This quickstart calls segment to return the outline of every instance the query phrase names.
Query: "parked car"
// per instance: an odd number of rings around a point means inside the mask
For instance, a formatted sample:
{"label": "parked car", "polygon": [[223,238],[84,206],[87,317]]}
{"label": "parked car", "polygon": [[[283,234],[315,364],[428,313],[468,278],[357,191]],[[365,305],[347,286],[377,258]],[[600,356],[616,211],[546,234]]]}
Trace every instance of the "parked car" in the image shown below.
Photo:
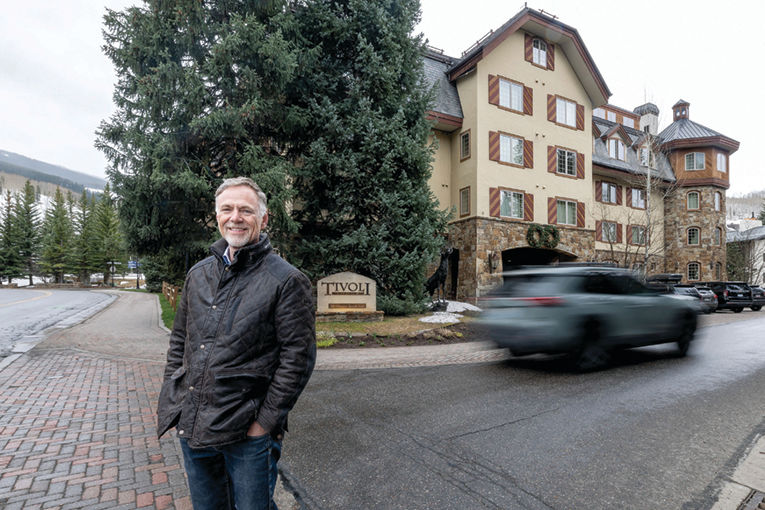
{"label": "parked car", "polygon": [[606,363],[611,350],[677,341],[680,356],[686,354],[693,338],[697,322],[697,299],[680,296],[676,298],[651,290],[636,279],[630,271],[617,268],[582,266],[545,267],[516,270],[504,273],[504,283],[482,299],[484,310],[481,321],[490,336],[497,345],[508,348],[513,355],[570,353],[576,366],[583,370],[596,368]]}
{"label": "parked car", "polygon": [[711,288],[704,286],[697,286],[696,288],[700,295],[702,299],[702,311],[707,314],[714,312],[717,308],[718,302],[716,294],[712,290]]}
{"label": "parked car", "polygon": [[763,305],[765,305],[765,290],[758,285],[750,286],[752,293],[752,300],[753,300],[751,308],[754,311],[758,311],[762,309]]}
{"label": "parked car", "polygon": [[706,282],[706,286],[710,287],[717,296],[718,302],[717,310],[730,309],[739,314],[744,308],[753,306],[752,297],[752,289],[744,282],[721,282]]}

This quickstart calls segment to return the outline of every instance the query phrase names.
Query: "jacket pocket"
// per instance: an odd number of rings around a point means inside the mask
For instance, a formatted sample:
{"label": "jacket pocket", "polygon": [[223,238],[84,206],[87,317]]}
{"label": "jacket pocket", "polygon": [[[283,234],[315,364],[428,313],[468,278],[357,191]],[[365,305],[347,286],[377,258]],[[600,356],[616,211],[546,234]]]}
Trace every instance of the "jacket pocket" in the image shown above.
{"label": "jacket pocket", "polygon": [[214,380],[212,405],[209,426],[210,431],[214,433],[233,433],[245,431],[255,419],[268,387],[269,377],[238,370],[226,370],[215,373]]}

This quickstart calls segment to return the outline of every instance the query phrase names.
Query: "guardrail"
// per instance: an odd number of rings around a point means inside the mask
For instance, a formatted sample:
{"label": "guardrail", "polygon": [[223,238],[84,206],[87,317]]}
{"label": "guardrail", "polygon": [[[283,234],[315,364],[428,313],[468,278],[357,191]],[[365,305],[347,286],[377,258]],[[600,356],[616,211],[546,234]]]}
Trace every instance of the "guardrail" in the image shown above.
{"label": "guardrail", "polygon": [[172,307],[175,312],[177,309],[177,298],[180,291],[180,287],[175,286],[165,282],[162,282],[162,290],[163,294],[166,298]]}

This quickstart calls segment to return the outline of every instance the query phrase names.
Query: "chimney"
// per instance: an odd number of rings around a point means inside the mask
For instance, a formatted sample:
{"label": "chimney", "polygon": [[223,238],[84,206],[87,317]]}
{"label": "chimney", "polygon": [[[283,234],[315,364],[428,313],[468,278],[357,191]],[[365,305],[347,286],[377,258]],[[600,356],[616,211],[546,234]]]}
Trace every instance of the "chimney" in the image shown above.
{"label": "chimney", "polygon": [[681,99],[673,107],[673,121],[677,121],[681,119],[689,119],[689,109],[690,103]]}
{"label": "chimney", "polygon": [[658,132],[658,121],[659,109],[654,103],[646,103],[633,109],[633,112],[640,115],[639,127],[641,131],[645,132],[651,135],[656,136]]}

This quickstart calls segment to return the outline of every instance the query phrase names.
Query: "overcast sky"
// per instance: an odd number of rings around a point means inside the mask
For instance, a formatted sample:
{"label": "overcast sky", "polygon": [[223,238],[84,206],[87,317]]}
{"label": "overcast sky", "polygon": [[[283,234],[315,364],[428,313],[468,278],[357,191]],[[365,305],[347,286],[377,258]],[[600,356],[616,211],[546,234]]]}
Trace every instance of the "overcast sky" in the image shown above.
{"label": "overcast sky", "polygon": [[[729,193],[738,195],[765,188],[765,169],[757,156],[763,130],[759,123],[765,116],[765,102],[759,98],[765,74],[759,58],[765,53],[765,2],[644,0],[640,2],[607,2],[600,0],[545,0],[528,5],[557,16],[559,20],[577,29],[612,93],[610,103],[629,110],[650,100],[660,108],[660,130],[671,121],[671,106],[682,98],[690,103],[690,119],[741,142],[741,148],[730,158],[731,182]],[[113,68],[101,50],[104,6],[119,9],[134,4],[136,0],[69,0],[61,2],[31,0],[4,4],[0,25],[0,148],[103,178],[107,161],[93,146],[97,125],[112,113]],[[421,0],[423,14],[419,28],[433,45],[456,57],[491,30],[496,29],[523,8],[525,3],[502,0]]]}

